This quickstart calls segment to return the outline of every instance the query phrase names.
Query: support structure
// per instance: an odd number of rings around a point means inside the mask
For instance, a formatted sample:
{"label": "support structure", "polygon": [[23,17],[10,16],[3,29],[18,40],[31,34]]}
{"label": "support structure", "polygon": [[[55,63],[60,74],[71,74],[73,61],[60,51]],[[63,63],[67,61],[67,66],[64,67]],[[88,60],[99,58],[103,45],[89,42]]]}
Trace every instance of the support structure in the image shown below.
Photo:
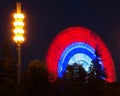
{"label": "support structure", "polygon": [[17,48],[18,54],[18,66],[17,64],[18,70],[18,82],[19,86],[20,84],[21,79],[20,81],[21,73],[21,45],[16,46],[19,48]]}

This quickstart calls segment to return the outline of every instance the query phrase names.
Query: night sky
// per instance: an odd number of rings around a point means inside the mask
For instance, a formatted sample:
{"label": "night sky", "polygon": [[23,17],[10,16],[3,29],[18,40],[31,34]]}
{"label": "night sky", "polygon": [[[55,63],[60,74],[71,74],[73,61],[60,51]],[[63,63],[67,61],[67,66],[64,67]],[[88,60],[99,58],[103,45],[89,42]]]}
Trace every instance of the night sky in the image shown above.
{"label": "night sky", "polygon": [[[87,28],[91,30],[100,36],[103,40],[107,46],[113,58],[117,75],[117,79],[120,83],[120,30],[120,0],[18,0],[21,1],[22,3],[22,11],[25,15],[25,32],[26,40],[22,45],[22,67],[24,70],[29,62],[29,61],[37,59],[42,60],[44,60],[48,49],[50,44],[57,34],[61,31],[69,27],[76,26],[86,27]],[[2,34],[0,37],[5,37],[9,39],[14,55],[16,52],[16,44],[11,40],[11,36],[13,25],[12,27],[13,17],[12,18],[14,12],[15,14],[16,8],[16,2],[17,0],[0,0],[0,34]]]}

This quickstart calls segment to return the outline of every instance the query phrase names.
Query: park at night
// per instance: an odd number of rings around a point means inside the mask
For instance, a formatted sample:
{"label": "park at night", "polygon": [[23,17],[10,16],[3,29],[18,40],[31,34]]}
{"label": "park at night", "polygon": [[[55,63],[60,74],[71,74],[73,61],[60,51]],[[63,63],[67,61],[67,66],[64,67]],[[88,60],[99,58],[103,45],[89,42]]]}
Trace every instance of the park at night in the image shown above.
{"label": "park at night", "polygon": [[1,0],[0,3],[1,8],[0,19],[1,17],[0,28],[1,33],[0,38],[0,96],[59,96],[89,96],[120,96],[120,43],[119,45],[120,37],[120,1],[118,0],[114,1],[110,0],[97,0],[99,1],[91,0],[92,1],[87,0],[81,1],[83,0],[54,1],[42,0],[38,1],[36,0],[32,1],[24,0]]}

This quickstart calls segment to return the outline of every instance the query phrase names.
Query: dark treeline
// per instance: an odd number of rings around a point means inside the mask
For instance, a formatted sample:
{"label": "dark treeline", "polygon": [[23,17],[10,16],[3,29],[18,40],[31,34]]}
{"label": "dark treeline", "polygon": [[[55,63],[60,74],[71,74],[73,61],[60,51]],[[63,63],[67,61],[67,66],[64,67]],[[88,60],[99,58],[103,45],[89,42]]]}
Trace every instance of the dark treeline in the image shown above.
{"label": "dark treeline", "polygon": [[[16,61],[18,60],[13,59],[13,57],[9,47],[8,41],[6,39],[5,42],[0,43],[0,46],[4,46],[3,47],[2,51],[0,51],[0,96],[42,96],[40,95],[47,96],[89,96],[87,95],[94,96],[120,96],[120,84],[116,82],[108,83],[110,82],[105,81],[105,78],[107,78],[107,76],[105,72],[105,70],[99,63],[99,58],[94,58],[96,59],[91,62],[93,63],[90,67],[90,72],[86,72],[84,68],[79,64],[76,63],[71,66],[72,65],[68,65],[66,70],[68,70],[63,74],[63,78],[57,78],[57,80],[56,81],[51,83],[48,77],[49,75],[46,68],[45,63],[40,61],[41,60],[32,60],[29,62],[27,70],[21,73],[21,81],[20,85],[18,85],[17,80],[17,65]],[[96,57],[99,57],[99,55],[97,56],[96,54]],[[52,73],[51,76],[53,75],[54,76]]]}
{"label": "dark treeline", "polygon": [[17,84],[17,80],[11,77],[5,76],[1,77],[0,80],[0,96],[42,96],[40,95],[49,96],[89,96],[87,95],[94,96],[120,96],[120,84],[116,82],[110,83],[102,79],[98,78],[91,73],[90,74],[86,74],[86,73],[82,67],[83,66],[79,66],[79,71],[76,72],[76,73],[71,70],[72,68],[73,70],[74,66],[67,66],[69,67],[68,70],[70,71],[65,73],[63,78],[60,78],[58,79],[54,82],[53,83],[49,82],[48,78],[48,74],[46,68],[43,63],[38,60],[34,60],[30,62],[28,66],[28,70],[22,73],[21,82],[21,84],[19,85]]}

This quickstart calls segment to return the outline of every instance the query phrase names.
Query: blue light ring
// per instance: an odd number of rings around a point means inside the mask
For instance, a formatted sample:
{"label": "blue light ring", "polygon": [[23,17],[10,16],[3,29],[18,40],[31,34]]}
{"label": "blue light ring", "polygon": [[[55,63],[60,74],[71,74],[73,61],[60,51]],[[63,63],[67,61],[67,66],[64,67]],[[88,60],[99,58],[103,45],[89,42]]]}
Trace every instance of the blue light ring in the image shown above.
{"label": "blue light ring", "polygon": [[58,66],[58,68],[61,68],[62,65],[62,71],[60,71],[62,72],[58,71],[58,77],[62,77],[62,76],[66,69],[67,64],[72,56],[76,54],[77,53],[83,53],[87,55],[93,60],[95,57],[96,56],[87,50],[82,48],[77,48],[75,49],[74,49],[68,53],[64,60],[64,62],[59,61]]}
{"label": "blue light ring", "polygon": [[68,53],[72,50],[76,48],[83,48],[90,51],[90,52],[94,54],[95,52],[94,48],[93,48],[87,44],[83,42],[77,42],[73,43],[66,48],[65,49],[62,54],[59,61],[64,60],[64,59]]}

